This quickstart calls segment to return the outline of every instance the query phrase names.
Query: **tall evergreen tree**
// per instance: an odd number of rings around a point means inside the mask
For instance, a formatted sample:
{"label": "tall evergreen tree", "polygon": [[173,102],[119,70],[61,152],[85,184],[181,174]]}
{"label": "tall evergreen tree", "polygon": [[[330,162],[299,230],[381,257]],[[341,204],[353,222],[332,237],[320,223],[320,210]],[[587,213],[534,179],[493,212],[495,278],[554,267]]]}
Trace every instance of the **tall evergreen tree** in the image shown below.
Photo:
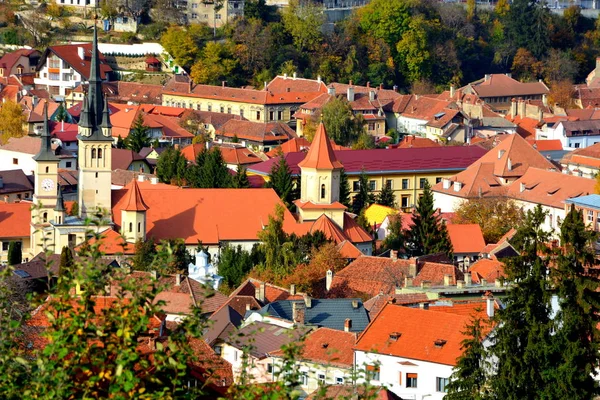
{"label": "tall evergreen tree", "polygon": [[392,188],[386,184],[384,184],[382,189],[378,196],[377,197],[377,203],[386,206],[391,207],[395,207],[395,196],[394,192]]}
{"label": "tall evergreen tree", "polygon": [[180,150],[172,147],[170,147],[161,153],[158,159],[157,166],[157,175],[161,182],[169,184],[182,185],[186,183],[187,162]]}
{"label": "tall evergreen tree", "polygon": [[126,144],[124,139],[123,139],[121,135],[119,135],[117,140],[116,147],[118,149],[124,149],[126,148]]}
{"label": "tall evergreen tree", "polygon": [[505,261],[505,274],[512,287],[504,300],[505,308],[497,312],[498,323],[493,335],[492,355],[496,361],[495,372],[490,381],[495,398],[511,400],[549,398],[543,395],[548,392],[548,386],[557,384],[552,379],[552,371],[557,367],[556,352],[552,345],[552,330],[554,326],[550,318],[551,308],[548,274],[548,257],[542,255],[547,249],[546,244],[549,240],[549,233],[541,228],[548,214],[539,206],[532,211],[527,212],[523,225],[519,227],[511,242],[520,255]]}
{"label": "tall evergreen tree", "polygon": [[374,202],[374,197],[372,193],[371,189],[369,185],[369,179],[364,169],[360,173],[358,184],[359,184],[359,189],[358,193],[354,196],[352,200],[351,209],[354,214],[360,215],[361,211],[368,206]]}
{"label": "tall evergreen tree", "polygon": [[247,170],[244,166],[240,165],[238,165],[237,172],[233,180],[233,187],[238,188],[248,188],[250,187],[250,183],[247,174]]}
{"label": "tall evergreen tree", "polygon": [[201,188],[228,188],[232,186],[232,177],[226,164],[223,159],[221,151],[218,147],[215,147],[206,152],[203,164],[200,169],[199,183]]}
{"label": "tall evergreen tree", "polygon": [[289,209],[296,198],[294,196],[294,184],[290,168],[283,154],[281,154],[277,162],[274,163],[271,169],[267,186],[273,188],[278,195]]}
{"label": "tall evergreen tree", "polygon": [[409,254],[413,256],[425,255],[434,253],[443,252],[452,257],[452,247],[446,227],[434,208],[433,194],[430,185],[426,182],[422,196],[418,200],[416,209],[413,212],[413,224],[407,234],[407,241],[406,246]]}
{"label": "tall evergreen tree", "polygon": [[135,244],[135,251],[134,255],[131,259],[132,266],[134,270],[145,271],[150,270],[155,258],[157,254],[156,243],[152,237],[148,237],[145,241],[137,240]]}
{"label": "tall evergreen tree", "polygon": [[485,336],[485,323],[475,314],[471,321],[462,333],[467,337],[461,343],[462,355],[457,361],[450,383],[446,386],[447,392],[445,400],[480,400],[484,398],[484,393],[486,385],[486,371],[488,367],[487,357],[487,353],[483,343]]}
{"label": "tall evergreen tree", "polygon": [[64,102],[60,102],[58,107],[55,113],[55,117],[54,119],[58,122],[68,122],[69,118],[69,116],[64,106]]}
{"label": "tall evergreen tree", "polygon": [[13,265],[20,264],[22,261],[22,255],[21,242],[11,241],[9,244],[7,259],[9,265]]}
{"label": "tall evergreen tree", "polygon": [[64,246],[61,251],[60,263],[59,268],[59,275],[62,275],[62,272],[66,270],[72,270],[75,264],[74,261],[73,254],[70,248],[66,246]]}
{"label": "tall evergreen tree", "polygon": [[598,272],[592,267],[595,263],[594,251],[592,246],[595,240],[595,233],[587,229],[584,222],[583,212],[572,207],[561,226],[560,238],[561,246],[557,259],[557,268],[553,270],[560,309],[555,318],[557,332],[553,337],[556,342],[555,347],[561,358],[558,367],[553,370],[552,381],[567,383],[560,385],[549,385],[548,389],[552,392],[553,398],[570,399],[591,399],[600,394],[598,383],[593,377],[600,362],[599,333],[597,326],[600,322],[600,301]]}
{"label": "tall evergreen tree", "polygon": [[126,147],[131,150],[137,153],[144,147],[150,146],[151,142],[150,131],[149,127],[145,125],[142,113],[140,113],[136,118],[132,127],[131,131],[127,137],[125,141]]}
{"label": "tall evergreen tree", "polygon": [[260,249],[264,254],[264,262],[260,269],[266,270],[277,278],[281,278],[288,275],[298,263],[298,259],[295,251],[294,241],[290,240],[289,235],[283,230],[284,214],[285,209],[279,203],[275,209],[275,216],[270,215],[267,226],[262,230],[258,232],[258,238],[261,240]]}
{"label": "tall evergreen tree", "polygon": [[348,179],[348,175],[346,173],[345,169],[342,168],[340,175],[340,182],[339,199],[340,203],[347,207],[351,207],[350,193],[351,191]]}

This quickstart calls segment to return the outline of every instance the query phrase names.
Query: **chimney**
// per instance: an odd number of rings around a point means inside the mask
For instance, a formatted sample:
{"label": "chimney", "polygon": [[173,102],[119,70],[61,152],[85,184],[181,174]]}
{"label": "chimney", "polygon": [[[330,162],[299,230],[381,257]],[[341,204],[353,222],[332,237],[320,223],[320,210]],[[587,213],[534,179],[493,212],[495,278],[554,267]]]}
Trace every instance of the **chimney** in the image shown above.
{"label": "chimney", "polygon": [[290,295],[295,295],[296,293],[296,286],[295,284],[291,284],[290,286],[290,290],[289,291]]}
{"label": "chimney", "polygon": [[176,282],[175,281],[176,286],[181,286],[181,276],[182,278],[181,274],[177,273],[179,274],[175,274]]}
{"label": "chimney", "polygon": [[493,318],[495,313],[495,310],[494,297],[491,292],[486,292],[483,296],[484,299],[486,299],[486,308],[487,314],[489,318]]}
{"label": "chimney", "polygon": [[501,279],[495,279],[494,283],[495,285],[495,287],[500,288],[503,286],[502,283]]}
{"label": "chimney", "polygon": [[292,304],[292,314],[293,322],[299,324],[304,324],[305,320],[305,309],[304,302],[296,301],[295,300]]}
{"label": "chimney", "polygon": [[81,60],[85,60],[85,49],[82,47],[78,47],[77,49],[78,55]]}
{"label": "chimney", "polygon": [[547,94],[542,94],[542,102],[545,107],[549,106],[548,105],[548,99]]}
{"label": "chimney", "polygon": [[156,339],[154,337],[150,337],[148,340],[148,346],[150,350],[156,350]]}
{"label": "chimney", "polygon": [[328,270],[326,273],[326,290],[328,291],[331,289],[333,277],[333,272],[332,270]]}
{"label": "chimney", "polygon": [[451,180],[447,178],[444,178],[443,181],[443,189],[449,189],[451,185]]}
{"label": "chimney", "polygon": [[452,85],[450,87],[450,98],[454,98],[455,96],[455,87],[456,86]]}
{"label": "chimney", "polygon": [[517,115],[517,103],[515,99],[513,97],[511,100],[510,116],[513,118]]}
{"label": "chimney", "polygon": [[491,79],[491,75],[489,74],[485,74],[484,79],[485,81],[489,81]]}
{"label": "chimney", "polygon": [[375,101],[375,96],[376,94],[374,90],[370,90],[372,91],[369,91],[369,100],[371,101]]}
{"label": "chimney", "polygon": [[487,280],[482,278],[481,280],[480,278],[480,282],[481,286],[486,286],[487,284]]}
{"label": "chimney", "polygon": [[284,80],[286,80],[288,75],[286,74],[288,73],[284,73]]}
{"label": "chimney", "polygon": [[152,270],[150,273],[152,278],[154,279],[158,279],[158,274],[156,270]]}
{"label": "chimney", "polygon": [[396,92],[398,92],[398,86],[396,85],[393,86],[393,91]]}
{"label": "chimney", "polygon": [[525,191],[526,189],[526,184],[522,182],[520,184],[520,191],[521,193]]}
{"label": "chimney", "polygon": [[390,253],[390,258],[394,261],[396,261],[398,258],[398,251],[396,250],[391,250]]}
{"label": "chimney", "polygon": [[462,183],[457,181],[455,181],[453,187],[455,192],[459,192],[462,188]]}
{"label": "chimney", "polygon": [[304,298],[304,302],[307,309],[310,309],[312,306],[312,298],[309,296],[305,295]]}
{"label": "chimney", "polygon": [[413,278],[409,277],[405,277],[405,287],[412,287],[413,285]]}
{"label": "chimney", "polygon": [[352,300],[352,308],[354,309],[358,309],[359,305],[359,301],[357,300]]}
{"label": "chimney", "polygon": [[538,120],[540,123],[543,119],[543,109],[540,107],[538,107]]}
{"label": "chimney", "polygon": [[504,155],[506,151],[501,149],[502,150],[498,150],[498,159],[499,159]]}
{"label": "chimney", "polygon": [[464,280],[457,280],[456,285],[458,289],[460,289],[464,288],[465,283]]}
{"label": "chimney", "polygon": [[193,83],[192,79],[190,78],[189,77],[188,88],[188,92],[191,93],[192,93]]}
{"label": "chimney", "polygon": [[328,90],[328,94],[331,96],[335,96],[335,88],[333,87],[329,87]]}
{"label": "chimney", "polygon": [[421,283],[421,288],[423,289],[432,287],[431,286],[431,281],[425,280],[424,279]]}
{"label": "chimney", "polygon": [[447,274],[445,275],[444,276],[444,286],[446,286],[447,287],[452,285],[452,283],[453,275]]}
{"label": "chimney", "polygon": [[370,88],[370,82],[367,82],[366,85],[367,88]]}
{"label": "chimney", "polygon": [[145,176],[143,174],[139,174],[137,177],[137,181],[140,182],[144,182],[145,180]]}
{"label": "chimney", "polygon": [[318,75],[317,80],[318,83],[321,83],[321,77],[322,76]]}
{"label": "chimney", "polygon": [[344,331],[346,332],[350,332],[352,328],[352,320],[350,319],[345,319],[344,326]]}
{"label": "chimney", "polygon": [[428,310],[429,308],[429,303],[425,302],[421,302],[423,303],[419,303],[419,308],[423,309],[424,310]]}
{"label": "chimney", "polygon": [[158,178],[156,177],[152,177],[151,180],[151,184],[155,185],[158,184]]}
{"label": "chimney", "polygon": [[471,273],[467,272],[466,274],[465,272],[464,278],[465,286],[471,286],[472,284],[472,278]]}
{"label": "chimney", "polygon": [[416,277],[417,273],[417,260],[413,258],[411,259],[410,260],[409,269],[408,273],[409,272],[410,277]]}
{"label": "chimney", "polygon": [[510,158],[508,158],[507,163],[507,169],[510,171],[512,171],[512,163]]}
{"label": "chimney", "polygon": [[348,102],[353,102],[355,98],[354,92],[354,88],[351,86],[349,86],[347,90],[347,98]]}
{"label": "chimney", "polygon": [[226,81],[222,81],[222,87],[225,87],[226,85]]}
{"label": "chimney", "polygon": [[251,309],[251,304],[249,303],[247,303],[245,307],[246,311],[250,311]]}
{"label": "chimney", "polygon": [[512,78],[512,74],[510,73],[506,73],[505,75],[510,78]]}
{"label": "chimney", "polygon": [[295,71],[293,74],[293,79],[295,80],[297,78],[297,74]]}
{"label": "chimney", "polygon": [[519,111],[518,109],[518,113],[523,119],[526,115],[526,103],[524,100],[520,100],[518,101],[518,105]]}
{"label": "chimney", "polygon": [[259,301],[264,303],[265,301],[265,297],[266,283],[264,282],[260,282],[258,287],[255,290],[255,298]]}

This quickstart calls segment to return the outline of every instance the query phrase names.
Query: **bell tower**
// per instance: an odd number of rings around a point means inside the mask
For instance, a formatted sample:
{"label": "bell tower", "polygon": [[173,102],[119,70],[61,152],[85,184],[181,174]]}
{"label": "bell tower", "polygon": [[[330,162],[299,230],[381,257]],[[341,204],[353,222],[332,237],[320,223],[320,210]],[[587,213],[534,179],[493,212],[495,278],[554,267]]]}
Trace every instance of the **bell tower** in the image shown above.
{"label": "bell tower", "polygon": [[83,219],[93,218],[100,212],[106,212],[102,217],[109,218],[111,207],[111,168],[112,128],[110,121],[110,113],[107,100],[103,96],[97,40],[97,29],[94,25],[90,74],[88,84],[88,92],[84,100],[78,130],[78,151],[79,173],[78,191],[79,217]]}
{"label": "bell tower", "polygon": [[44,109],[44,124],[41,136],[41,145],[38,153],[33,158],[36,162],[36,166],[34,180],[33,209],[31,215],[32,219],[31,224],[31,248],[34,254],[43,251],[43,247],[49,247],[52,243],[49,242],[45,243],[45,233],[51,238],[51,224],[55,219],[55,214],[54,210],[58,196],[58,172],[59,160],[52,149],[51,144],[51,139],[48,121],[48,104],[46,103]]}
{"label": "bell tower", "polygon": [[121,234],[128,243],[134,243],[139,240],[144,241],[146,240],[146,212],[149,208],[144,201],[140,190],[136,180],[134,179],[128,186],[127,201],[125,206],[121,212]]}

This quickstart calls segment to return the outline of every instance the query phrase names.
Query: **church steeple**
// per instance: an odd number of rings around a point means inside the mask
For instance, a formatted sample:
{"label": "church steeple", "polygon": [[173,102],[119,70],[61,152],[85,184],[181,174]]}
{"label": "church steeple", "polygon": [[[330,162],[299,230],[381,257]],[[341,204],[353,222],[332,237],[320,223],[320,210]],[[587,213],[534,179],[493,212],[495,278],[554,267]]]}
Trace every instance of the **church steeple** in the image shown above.
{"label": "church steeple", "polygon": [[48,102],[46,101],[44,108],[44,121],[43,130],[41,134],[42,141],[41,146],[39,151],[33,158],[36,162],[45,161],[54,161],[58,163],[59,159],[51,149],[51,139],[49,126],[48,121]]}

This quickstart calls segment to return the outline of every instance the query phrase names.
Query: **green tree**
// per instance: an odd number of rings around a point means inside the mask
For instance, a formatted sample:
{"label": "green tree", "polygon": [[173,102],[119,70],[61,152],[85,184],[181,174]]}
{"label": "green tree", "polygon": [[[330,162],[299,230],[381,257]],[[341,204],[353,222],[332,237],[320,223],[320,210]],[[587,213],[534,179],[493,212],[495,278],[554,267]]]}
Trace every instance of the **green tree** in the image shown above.
{"label": "green tree", "polygon": [[124,139],[119,135],[117,140],[116,147],[118,149],[124,149],[126,148],[126,144]]}
{"label": "green tree", "polygon": [[411,18],[411,2],[406,0],[373,0],[358,10],[359,24],[360,28],[365,32],[378,38],[384,40],[392,49],[399,42],[404,32],[408,29]]}
{"label": "green tree", "polygon": [[354,117],[351,105],[345,98],[340,98],[336,97],[329,101],[322,109],[322,118],[328,134],[337,144],[345,146],[355,142],[363,131],[363,127],[364,119],[360,120]]}
{"label": "green tree", "polygon": [[180,150],[172,147],[170,147],[161,153],[158,159],[156,173],[161,182],[170,184],[181,185],[185,184],[187,162]]}
{"label": "green tree", "polygon": [[286,30],[292,36],[294,44],[299,51],[313,51],[317,50],[323,38],[322,31],[322,27],[325,21],[324,7],[310,1],[302,2],[298,0],[290,0],[289,5],[282,12],[282,18],[283,24]]}
{"label": "green tree", "polygon": [[63,102],[60,102],[58,107],[55,113],[55,120],[58,122],[63,122],[68,121],[69,116],[66,110]]}
{"label": "green tree", "polygon": [[74,267],[74,261],[73,254],[70,248],[66,246],[64,246],[61,251],[61,254],[59,268],[59,275],[65,270],[72,270]]}
{"label": "green tree", "polygon": [[8,264],[12,266],[15,265],[20,264],[22,261],[22,249],[21,242],[15,241],[11,241],[9,244],[8,250],[7,259]]}
{"label": "green tree", "polygon": [[408,30],[402,35],[402,39],[396,44],[397,56],[403,67],[403,71],[409,82],[412,82],[429,79],[432,73],[433,59],[432,46],[435,42],[437,33],[440,29],[439,22],[427,20],[423,15],[415,17],[411,21]]}
{"label": "green tree", "polygon": [[191,78],[197,83],[202,84],[220,85],[223,81],[227,81],[231,85],[235,84],[234,72],[238,66],[238,61],[234,54],[235,45],[231,42],[208,42],[202,52],[202,57],[192,66],[190,74]]}
{"label": "green tree", "polygon": [[360,215],[363,209],[364,209],[374,202],[375,199],[369,184],[369,179],[367,174],[365,170],[363,169],[360,174],[358,182],[359,190],[357,194],[353,196],[352,201],[351,209],[354,214]]}
{"label": "green tree", "polygon": [[450,242],[445,224],[441,219],[434,207],[433,195],[430,185],[426,182],[422,195],[418,200],[416,208],[413,212],[413,222],[407,235],[407,248],[411,256],[416,256],[444,252],[450,257],[452,256],[452,246]]}
{"label": "green tree", "polygon": [[269,6],[266,5],[266,0],[248,0],[244,5],[244,18],[249,19],[254,19],[264,21],[266,21],[270,19],[271,10]]}
{"label": "green tree", "polygon": [[523,210],[512,200],[505,197],[481,197],[466,200],[459,204],[455,210],[455,223],[468,224],[476,224],[480,225],[486,243],[495,243],[511,229],[520,225],[524,217]]}
{"label": "green tree", "polygon": [[396,205],[394,190],[392,189],[391,185],[384,184],[383,187],[376,200],[377,203],[382,205],[394,208]]}
{"label": "green tree", "polygon": [[167,52],[172,56],[176,63],[185,68],[190,68],[200,51],[197,44],[192,36],[188,33],[186,29],[178,26],[170,26],[162,36],[160,42]]}
{"label": "green tree", "polygon": [[248,188],[250,187],[250,183],[247,174],[247,168],[241,165],[238,165],[237,172],[234,177],[233,180],[233,187],[238,188]]}
{"label": "green tree", "polygon": [[219,273],[223,278],[224,283],[230,288],[238,287],[254,266],[252,258],[250,253],[244,250],[239,246],[226,246],[221,249],[220,255],[218,261],[218,269]]}
{"label": "green tree", "polygon": [[382,250],[403,250],[405,243],[405,235],[402,229],[402,216],[399,212],[398,214],[390,215],[388,217],[389,221],[388,230],[387,234],[383,241],[382,246]]}
{"label": "green tree", "polygon": [[552,381],[549,379],[557,363],[556,349],[552,347],[552,331],[556,326],[550,319],[551,307],[548,274],[548,257],[542,255],[548,252],[546,245],[549,240],[549,233],[541,229],[548,214],[543,211],[541,206],[537,206],[533,211],[528,211],[524,221],[511,241],[519,255],[508,259],[505,263],[504,271],[512,288],[503,300],[505,308],[497,311],[498,323],[493,335],[492,355],[495,359],[495,374],[490,377],[490,387],[496,398],[511,400],[543,397]]}
{"label": "green tree", "polygon": [[258,232],[258,237],[260,240],[260,249],[264,255],[264,262],[258,269],[265,271],[280,279],[288,275],[298,263],[297,254],[296,255],[294,244],[283,229],[284,216],[285,208],[278,204],[275,209],[275,215],[270,215],[268,223],[264,229]]}
{"label": "green tree", "polygon": [[481,400],[485,398],[485,392],[487,377],[486,371],[488,367],[487,354],[483,341],[486,335],[486,323],[481,320],[476,314],[462,333],[466,337],[461,343],[462,354],[457,361],[450,383],[446,386],[447,392],[445,399],[450,400]]}
{"label": "green tree", "polygon": [[340,203],[347,207],[351,207],[351,203],[350,194],[351,190],[346,171],[342,168],[340,172],[340,182],[339,199]]}
{"label": "green tree", "polygon": [[150,131],[149,127],[144,124],[144,118],[142,114],[143,113],[139,113],[135,120],[131,130],[125,141],[125,144],[127,148],[137,153],[144,147],[149,147],[151,143]]}
{"label": "green tree", "polygon": [[598,341],[600,337],[598,327],[600,320],[600,281],[594,267],[596,263],[594,246],[596,234],[585,226],[583,211],[575,209],[573,204],[561,226],[560,239],[562,247],[558,251],[556,269],[552,270],[560,307],[555,319],[555,324],[559,328],[553,337],[556,343],[554,347],[560,355],[559,365],[555,368],[549,381],[570,383],[565,385],[551,385],[548,389],[555,398],[584,399],[591,399],[599,394],[599,386],[594,376],[600,357]]}
{"label": "green tree", "polygon": [[229,169],[223,159],[221,151],[218,147],[214,147],[206,152],[203,163],[200,168],[199,188],[228,188],[233,186],[233,179]]}
{"label": "green tree", "polygon": [[154,260],[151,268],[162,274],[181,274],[186,272],[190,263],[192,262],[192,258],[187,249],[184,240],[179,238],[177,239],[171,239],[163,240],[158,244],[156,245],[157,255]]}
{"label": "green tree", "polygon": [[523,0],[514,0],[511,4],[506,17],[503,21],[504,25],[505,23],[507,39],[514,49],[521,48],[529,49],[535,57],[539,59],[546,54],[550,43],[549,27],[551,18],[547,7],[545,7],[543,2]]}
{"label": "green tree", "polygon": [[[375,138],[369,134],[363,131],[364,132],[360,133],[356,141],[352,146],[353,151],[354,150],[358,150],[373,149],[376,147],[375,144]],[[363,118],[362,115],[359,117]]]}
{"label": "green tree", "polygon": [[290,168],[284,155],[280,154],[277,161],[272,165],[267,186],[273,188],[278,195],[287,207],[291,208],[296,197],[294,195],[294,182]]}
{"label": "green tree", "polygon": [[151,237],[147,237],[146,240],[138,239],[135,244],[134,256],[130,260],[134,270],[145,271],[150,271],[156,257],[157,253],[156,244],[155,240]]}

